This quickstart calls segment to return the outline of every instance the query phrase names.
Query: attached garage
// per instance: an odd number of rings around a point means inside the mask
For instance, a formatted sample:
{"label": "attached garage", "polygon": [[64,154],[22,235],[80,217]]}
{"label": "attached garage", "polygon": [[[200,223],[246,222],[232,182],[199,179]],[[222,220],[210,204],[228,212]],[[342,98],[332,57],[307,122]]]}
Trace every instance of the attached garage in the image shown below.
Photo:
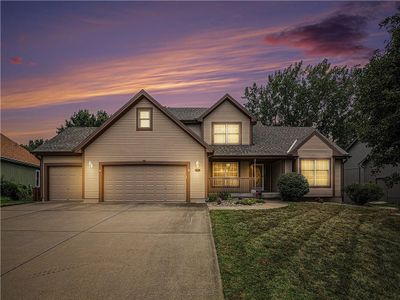
{"label": "attached garage", "polygon": [[161,163],[159,164],[138,164],[102,165],[102,195],[104,201],[175,201],[183,202],[188,200],[189,194],[189,179],[187,170],[188,168],[186,163]]}
{"label": "attached garage", "polygon": [[82,200],[82,170],[81,166],[76,166],[48,166],[47,170],[48,170],[47,184],[48,186],[48,200]]}

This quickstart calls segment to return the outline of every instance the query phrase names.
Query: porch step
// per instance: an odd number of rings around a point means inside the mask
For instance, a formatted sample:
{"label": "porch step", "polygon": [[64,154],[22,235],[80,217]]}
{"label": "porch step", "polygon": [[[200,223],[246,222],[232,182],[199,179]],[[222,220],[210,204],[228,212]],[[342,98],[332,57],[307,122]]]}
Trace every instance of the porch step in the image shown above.
{"label": "porch step", "polygon": [[269,199],[273,199],[280,198],[280,196],[279,192],[270,192],[266,193],[262,193],[262,198]]}

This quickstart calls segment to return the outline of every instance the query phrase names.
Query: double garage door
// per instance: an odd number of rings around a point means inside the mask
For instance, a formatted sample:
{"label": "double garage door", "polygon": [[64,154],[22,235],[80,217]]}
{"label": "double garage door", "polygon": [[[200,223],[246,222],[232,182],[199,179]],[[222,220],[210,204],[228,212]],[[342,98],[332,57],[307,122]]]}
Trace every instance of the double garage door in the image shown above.
{"label": "double garage door", "polygon": [[182,165],[128,165],[126,166],[104,166],[103,173],[103,197],[104,201],[186,201],[186,167]]}
{"label": "double garage door", "polygon": [[[102,194],[104,201],[186,201],[187,195],[187,189],[186,166],[182,165],[126,165],[122,166],[103,166],[102,190]],[[77,167],[58,166],[49,168],[49,200],[78,200],[82,199],[82,167]]]}

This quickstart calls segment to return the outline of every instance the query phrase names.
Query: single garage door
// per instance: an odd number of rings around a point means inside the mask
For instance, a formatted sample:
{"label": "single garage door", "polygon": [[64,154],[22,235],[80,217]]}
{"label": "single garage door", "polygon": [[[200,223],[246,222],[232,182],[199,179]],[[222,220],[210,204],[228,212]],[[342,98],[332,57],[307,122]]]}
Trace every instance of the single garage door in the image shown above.
{"label": "single garage door", "polygon": [[49,200],[82,200],[82,168],[78,166],[65,167],[57,166],[58,167],[52,166],[54,167],[49,167],[49,174],[48,178],[49,182]]}
{"label": "single garage door", "polygon": [[127,166],[104,166],[104,182],[103,186],[104,196],[104,201],[186,201],[186,167],[182,165],[129,165]]}

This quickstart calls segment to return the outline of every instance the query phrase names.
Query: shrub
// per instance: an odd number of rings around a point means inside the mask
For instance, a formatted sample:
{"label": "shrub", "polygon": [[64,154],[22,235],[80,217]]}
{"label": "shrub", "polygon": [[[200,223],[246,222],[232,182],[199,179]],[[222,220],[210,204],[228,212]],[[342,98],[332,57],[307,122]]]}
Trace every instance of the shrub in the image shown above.
{"label": "shrub", "polygon": [[257,203],[257,199],[253,198],[243,198],[245,199],[241,199],[235,202],[235,204],[248,205],[255,205],[253,204]]}
{"label": "shrub", "polygon": [[359,205],[362,205],[368,202],[380,200],[384,195],[383,189],[378,185],[373,183],[359,184],[356,183],[346,186],[345,191],[346,193],[353,202]]}
{"label": "shrub", "polygon": [[208,197],[207,202],[216,202],[218,198],[218,195],[214,193],[210,193]]}
{"label": "shrub", "polygon": [[309,185],[306,178],[302,175],[297,173],[287,173],[280,176],[278,180],[278,187],[281,198],[285,201],[297,201],[302,199],[304,195],[309,192]]}
{"label": "shrub", "polygon": [[15,183],[11,181],[6,180],[3,178],[1,178],[1,195],[7,197],[11,198],[13,200],[32,200],[32,188],[33,187]]}
{"label": "shrub", "polygon": [[219,192],[218,196],[222,199],[220,200],[229,200],[227,199],[231,198],[231,194],[228,192]]}

